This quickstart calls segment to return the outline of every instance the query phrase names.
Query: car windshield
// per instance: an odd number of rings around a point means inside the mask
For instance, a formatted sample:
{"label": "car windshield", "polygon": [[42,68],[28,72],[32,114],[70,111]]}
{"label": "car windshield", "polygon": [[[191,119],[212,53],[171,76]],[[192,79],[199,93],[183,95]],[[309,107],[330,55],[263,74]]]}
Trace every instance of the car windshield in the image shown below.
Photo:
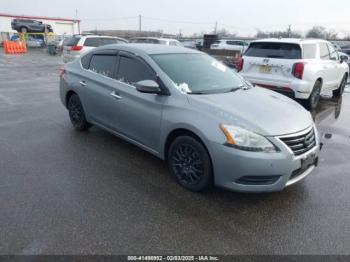
{"label": "car windshield", "polygon": [[151,56],[153,59],[159,66],[170,78],[173,82],[185,92],[195,94],[206,94],[230,92],[241,88],[245,83],[241,77],[237,75],[234,71],[215,59],[205,54],[159,54]]}

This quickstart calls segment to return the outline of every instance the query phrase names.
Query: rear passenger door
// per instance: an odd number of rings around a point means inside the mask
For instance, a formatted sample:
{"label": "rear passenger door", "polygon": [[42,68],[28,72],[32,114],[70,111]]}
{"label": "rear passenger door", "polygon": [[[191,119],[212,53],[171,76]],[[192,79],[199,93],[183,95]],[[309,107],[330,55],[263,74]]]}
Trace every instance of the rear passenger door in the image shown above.
{"label": "rear passenger door", "polygon": [[115,117],[115,125],[114,129],[136,142],[156,152],[159,152],[159,145],[160,129],[163,105],[167,97],[161,95],[141,93],[137,91],[134,85],[136,83],[143,80],[152,80],[157,81],[157,76],[153,69],[141,59],[129,53],[123,52],[119,52],[118,67],[116,76],[115,93],[114,92],[115,98],[111,97],[114,101],[113,109]]}
{"label": "rear passenger door", "polygon": [[[83,105],[89,120],[109,128],[113,128],[116,124],[115,122],[117,118],[115,117],[114,106],[115,102],[111,95],[115,90],[116,81],[114,80],[117,58],[116,51],[112,50],[103,50],[105,51],[100,51],[87,55],[82,58],[82,64],[85,69],[81,78],[78,83],[81,87],[79,93],[82,97]],[[89,59],[89,62],[84,60]]]}

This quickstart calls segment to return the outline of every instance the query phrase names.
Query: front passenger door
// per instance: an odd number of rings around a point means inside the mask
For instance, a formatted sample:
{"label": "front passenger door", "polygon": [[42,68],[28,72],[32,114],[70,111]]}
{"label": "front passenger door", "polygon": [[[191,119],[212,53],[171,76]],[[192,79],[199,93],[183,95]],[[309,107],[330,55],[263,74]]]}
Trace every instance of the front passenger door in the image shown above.
{"label": "front passenger door", "polygon": [[116,96],[114,99],[115,125],[114,129],[136,142],[154,151],[159,152],[160,130],[161,121],[163,106],[164,102],[167,100],[167,96],[153,94],[141,93],[137,91],[134,85],[138,82],[144,80],[152,80],[157,81],[157,76],[153,69],[141,59],[129,53],[124,52],[120,52],[119,57],[119,65],[117,69],[115,91]]}

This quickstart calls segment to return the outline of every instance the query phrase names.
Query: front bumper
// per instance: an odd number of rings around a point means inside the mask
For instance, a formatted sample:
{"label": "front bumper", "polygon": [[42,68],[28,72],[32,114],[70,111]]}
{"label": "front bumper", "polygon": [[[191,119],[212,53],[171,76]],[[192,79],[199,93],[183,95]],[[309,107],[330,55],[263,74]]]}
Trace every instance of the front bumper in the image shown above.
{"label": "front bumper", "polygon": [[[319,152],[319,140],[316,133],[316,144],[312,149],[300,156],[295,156],[285,144],[277,138],[269,138],[281,151],[274,153],[252,152],[244,151],[216,143],[211,143],[211,154],[216,185],[232,191],[257,193],[281,191],[286,187],[294,184],[303,179],[311,173],[317,165]],[[302,169],[302,161],[311,155],[315,155],[315,163]],[[241,180],[246,177],[261,178],[262,183],[242,183]]]}

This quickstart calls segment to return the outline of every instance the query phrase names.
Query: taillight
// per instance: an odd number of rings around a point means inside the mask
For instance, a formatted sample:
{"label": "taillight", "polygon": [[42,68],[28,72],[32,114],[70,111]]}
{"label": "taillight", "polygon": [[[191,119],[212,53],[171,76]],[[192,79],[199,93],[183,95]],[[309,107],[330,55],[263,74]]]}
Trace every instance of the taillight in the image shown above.
{"label": "taillight", "polygon": [[303,78],[305,63],[295,63],[293,67],[293,72],[292,72],[295,77],[299,79],[302,79]]}
{"label": "taillight", "polygon": [[65,71],[64,67],[62,67],[60,68],[60,72],[59,75],[61,79],[65,73]]}
{"label": "taillight", "polygon": [[71,46],[71,49],[69,50],[74,51],[79,51],[84,47],[82,46]]}
{"label": "taillight", "polygon": [[237,70],[238,72],[242,71],[244,64],[244,59],[242,58],[240,58],[237,63]]}

